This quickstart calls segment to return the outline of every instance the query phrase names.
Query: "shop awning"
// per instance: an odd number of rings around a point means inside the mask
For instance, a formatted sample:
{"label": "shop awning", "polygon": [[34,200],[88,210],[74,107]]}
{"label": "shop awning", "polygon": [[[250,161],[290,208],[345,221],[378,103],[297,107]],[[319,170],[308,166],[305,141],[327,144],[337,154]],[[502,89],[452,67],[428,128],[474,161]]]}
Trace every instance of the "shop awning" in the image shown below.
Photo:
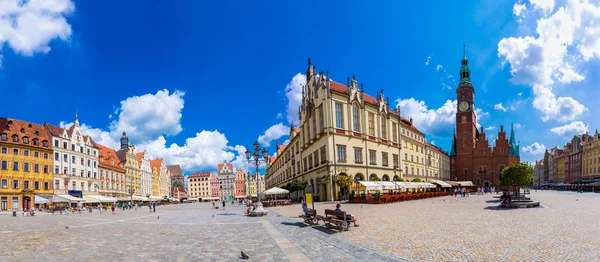
{"label": "shop awning", "polygon": [[[54,195],[59,197],[65,199],[72,203],[82,203],[86,202],[86,200],[81,198],[70,196],[72,195]],[[53,200],[55,201],[53,202],[61,202],[59,201]]]}
{"label": "shop awning", "polygon": [[264,192],[262,194],[269,195],[285,194],[289,193],[289,190],[283,189],[278,187],[274,187],[269,189]]}
{"label": "shop awning", "polygon": [[150,195],[149,200],[154,201],[163,200],[163,198],[158,196],[151,196]]}
{"label": "shop awning", "polygon": [[448,181],[448,183],[454,186],[473,186],[473,183],[470,181]]}
{"label": "shop awning", "polygon": [[359,189],[360,190],[373,191],[378,191],[383,189],[383,186],[379,184],[375,181],[359,181],[360,186]]}
{"label": "shop awning", "polygon": [[434,180],[431,182],[439,185],[444,188],[448,188],[453,186],[443,181],[439,180]]}
{"label": "shop awning", "polygon": [[45,198],[41,196],[37,195],[35,195],[35,204],[39,204],[48,203],[51,201],[47,198]]}
{"label": "shop awning", "polygon": [[[117,201],[117,199],[115,198],[103,196],[97,195],[90,195],[87,197],[93,198],[97,200],[102,203],[113,203]],[[85,196],[84,197],[85,199]]]}
{"label": "shop awning", "polygon": [[83,196],[83,197],[86,201],[88,203],[100,203],[100,201],[99,200],[86,195]]}

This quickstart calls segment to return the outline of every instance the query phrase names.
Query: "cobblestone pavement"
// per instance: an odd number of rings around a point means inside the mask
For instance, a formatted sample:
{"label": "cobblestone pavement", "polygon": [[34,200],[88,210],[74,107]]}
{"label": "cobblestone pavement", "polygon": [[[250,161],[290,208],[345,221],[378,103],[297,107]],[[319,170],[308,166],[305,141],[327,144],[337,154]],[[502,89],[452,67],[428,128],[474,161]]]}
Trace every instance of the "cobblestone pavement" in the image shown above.
{"label": "cobblestone pavement", "polygon": [[195,203],[170,206],[157,206],[157,213],[150,213],[147,208],[142,208],[138,211],[118,211],[114,215],[109,212],[99,213],[96,209],[92,213],[61,215],[52,215],[38,212],[35,217],[13,217],[5,213],[0,216],[0,233],[2,242],[0,246],[0,261],[58,261],[73,260],[96,261],[235,261],[239,260],[240,251],[244,251],[252,261],[383,261],[399,260],[385,254],[340,238],[336,234],[300,227],[293,220],[272,212],[267,217],[259,218],[241,215],[246,208],[236,205],[217,210],[212,209],[210,203]]}
{"label": "cobblestone pavement", "polygon": [[[473,195],[463,198],[452,196],[382,205],[350,204],[343,204],[342,209],[358,217],[360,226],[335,236],[382,251],[391,253],[399,258],[414,261],[600,261],[600,194],[589,193],[581,194],[570,192],[540,191],[531,193],[531,199],[541,201],[542,207],[525,209],[501,209],[491,194],[480,196]],[[300,213],[300,206],[293,206],[274,208],[273,210],[292,219]],[[333,209],[334,203],[317,203],[315,207],[320,215],[326,208]]]}

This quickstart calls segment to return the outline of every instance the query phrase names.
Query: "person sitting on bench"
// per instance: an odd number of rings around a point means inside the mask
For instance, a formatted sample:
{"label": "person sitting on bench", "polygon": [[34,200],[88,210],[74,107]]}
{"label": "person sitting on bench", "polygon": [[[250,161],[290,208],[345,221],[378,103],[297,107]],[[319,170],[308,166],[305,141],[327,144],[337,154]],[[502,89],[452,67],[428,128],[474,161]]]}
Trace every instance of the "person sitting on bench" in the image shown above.
{"label": "person sitting on bench", "polygon": [[[348,213],[346,213],[346,220],[347,220],[349,224],[351,220],[352,221],[353,221],[355,227],[359,226],[358,225],[355,217],[352,215]],[[337,203],[339,204],[336,204],[336,208],[335,211],[338,212],[344,212],[341,209],[341,204]],[[343,219],[342,217],[341,219]]]}

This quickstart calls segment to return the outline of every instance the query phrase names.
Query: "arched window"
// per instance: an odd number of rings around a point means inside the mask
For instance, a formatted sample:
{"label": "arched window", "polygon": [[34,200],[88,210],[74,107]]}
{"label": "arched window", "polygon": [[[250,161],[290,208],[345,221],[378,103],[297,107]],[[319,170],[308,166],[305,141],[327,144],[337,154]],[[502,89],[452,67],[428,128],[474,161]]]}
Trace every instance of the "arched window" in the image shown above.
{"label": "arched window", "polygon": [[13,135],[12,137],[12,141],[14,142],[18,142],[18,136],[17,135]]}
{"label": "arched window", "polygon": [[358,105],[354,104],[352,108],[353,122],[353,131],[358,132],[360,132],[360,113]]}

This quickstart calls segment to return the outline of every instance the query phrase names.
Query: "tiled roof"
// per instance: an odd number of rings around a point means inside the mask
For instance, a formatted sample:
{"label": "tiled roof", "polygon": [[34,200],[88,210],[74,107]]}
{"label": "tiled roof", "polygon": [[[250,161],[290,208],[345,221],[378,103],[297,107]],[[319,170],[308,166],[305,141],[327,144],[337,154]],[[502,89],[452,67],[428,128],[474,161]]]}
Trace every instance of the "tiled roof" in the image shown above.
{"label": "tiled roof", "polygon": [[[100,144],[96,144],[99,150],[99,156],[103,156],[103,161],[99,164],[103,164],[116,167],[122,169],[120,166],[121,163],[117,155],[116,151],[105,146]],[[114,165],[111,165],[110,157],[112,156],[114,160]]]}
{"label": "tiled roof", "polygon": [[278,149],[281,153],[284,149],[285,151],[286,146],[287,148],[287,143],[286,145],[279,145]]}
{"label": "tiled roof", "polygon": [[188,178],[205,177],[210,177],[211,173],[209,172],[195,172],[197,173],[193,173],[188,176]]}
{"label": "tiled roof", "polygon": [[[51,140],[51,136],[46,128],[42,125],[32,123],[15,119],[7,118],[0,117],[0,134],[7,134],[7,141],[1,141],[5,143],[22,145],[26,145],[23,142],[23,137],[27,137],[29,139],[28,146],[41,148],[48,149],[52,149]],[[13,142],[12,138],[13,134],[18,136],[18,142]],[[38,143],[37,145],[32,144],[34,139],[37,139]],[[43,147],[43,141],[47,141],[47,147]]]}
{"label": "tiled roof", "polygon": [[171,166],[167,166],[167,168],[170,172],[172,177],[183,177],[183,174],[181,169],[179,165],[169,165]]}
{"label": "tiled roof", "polygon": [[297,127],[293,130],[297,133],[301,132],[300,131],[300,128]]}
{"label": "tiled roof", "polygon": [[[347,93],[348,91],[348,87],[339,83],[332,81],[330,81],[330,89],[341,93]],[[378,102],[377,99],[367,94],[364,94],[364,101],[373,105],[377,105]]]}
{"label": "tiled roof", "polygon": [[61,128],[51,124],[45,123],[45,126],[51,134],[51,135],[56,136],[61,136],[63,132],[63,128]]}
{"label": "tiled roof", "polygon": [[138,161],[138,168],[141,167],[142,160],[144,156],[144,152],[141,152],[136,154]]}
{"label": "tiled roof", "polygon": [[129,149],[120,149],[116,152],[118,159],[122,162],[126,162],[126,157],[128,150]]}

